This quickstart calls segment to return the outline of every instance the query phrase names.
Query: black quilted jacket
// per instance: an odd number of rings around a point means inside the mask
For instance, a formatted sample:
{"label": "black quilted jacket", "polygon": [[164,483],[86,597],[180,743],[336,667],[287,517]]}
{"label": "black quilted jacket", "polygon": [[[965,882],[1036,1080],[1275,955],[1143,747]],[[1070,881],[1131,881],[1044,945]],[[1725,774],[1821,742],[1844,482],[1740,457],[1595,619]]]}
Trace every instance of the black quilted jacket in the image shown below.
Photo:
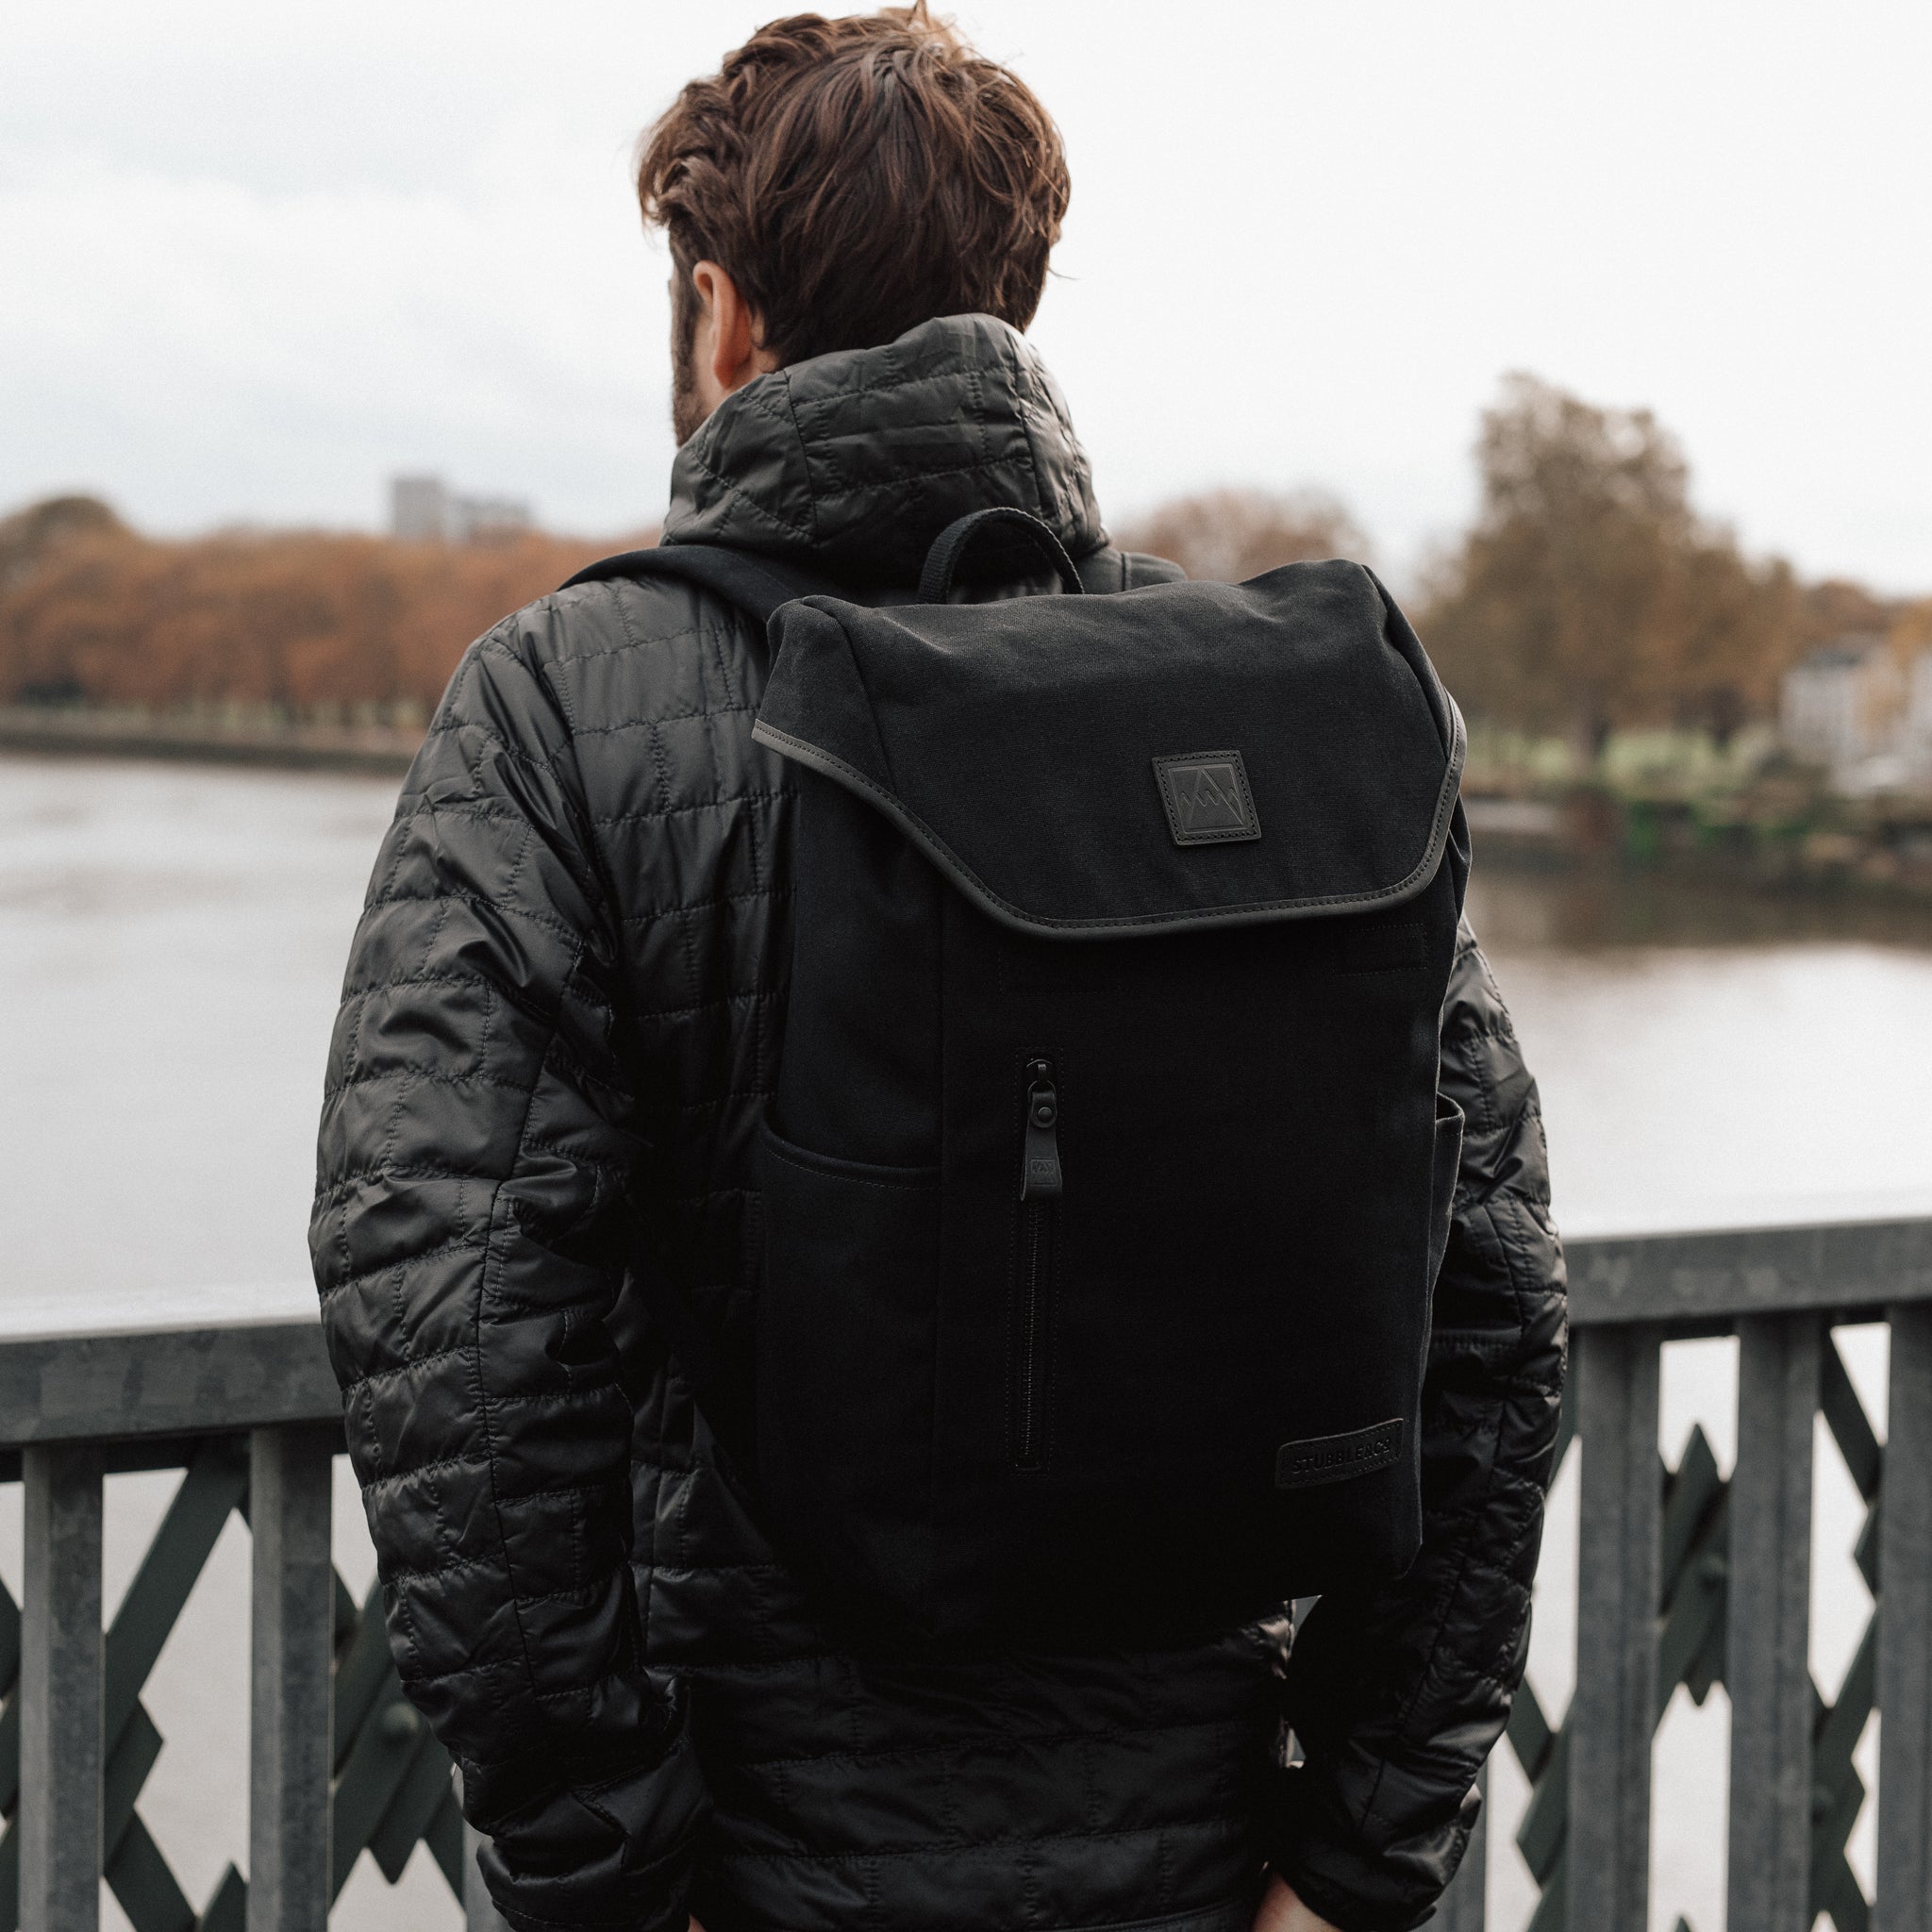
{"label": "black quilted jacket", "polygon": [[[752,743],[762,641],[722,602],[675,584],[613,582],[558,592],[508,618],[467,653],[403,791],[355,942],[328,1069],[311,1250],[403,1681],[458,1759],[491,1888],[513,1927],[667,1932],[694,1910],[713,1932],[1056,1932],[1060,1927],[1244,1932],[1267,1861],[1347,1932],[1418,1923],[1454,1870],[1474,1810],[1469,1789],[1518,1682],[1563,1363],[1565,1302],[1536,1097],[1488,966],[1465,931],[1443,1023],[1443,1085],[1469,1118],[1454,1234],[1438,1294],[1424,1425],[1425,1548],[1406,1580],[1363,1601],[1324,1600],[1291,1645],[1287,1618],[1181,1651],[994,1657],[916,1668],[838,1654],[727,1482],[679,1365],[726,1385],[744,1356],[760,1250],[752,1132],[774,1081],[784,1021],[791,796],[788,766]],[[1024,341],[976,316],[929,323],[885,349],[828,356],[758,380],[729,400],[677,458],[667,541],[730,541],[882,588],[910,584],[930,537],[967,508],[1018,503],[1052,525],[1097,591],[1172,573],[1108,549],[1063,402]],[[1290,1724],[1307,1762],[1280,1768]]]}

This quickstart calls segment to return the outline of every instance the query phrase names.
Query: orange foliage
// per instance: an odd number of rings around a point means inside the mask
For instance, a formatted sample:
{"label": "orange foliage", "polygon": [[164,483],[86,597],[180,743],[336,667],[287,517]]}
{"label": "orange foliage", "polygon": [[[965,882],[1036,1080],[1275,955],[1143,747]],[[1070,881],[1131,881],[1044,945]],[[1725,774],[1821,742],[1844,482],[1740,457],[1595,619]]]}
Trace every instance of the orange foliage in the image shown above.
{"label": "orange foliage", "polygon": [[1307,491],[1283,494],[1250,489],[1221,489],[1165,502],[1118,533],[1117,541],[1124,550],[1144,552],[1176,561],[1193,580],[1238,582],[1288,563],[1341,557],[1364,560],[1370,552],[1367,539],[1340,502],[1323,492]]}
{"label": "orange foliage", "polygon": [[488,545],[446,546],[324,533],[228,533],[188,541],[154,541],[120,528],[86,528],[65,536],[0,583],[0,702],[49,700],[169,708],[223,702],[275,706],[291,717],[346,704],[425,711],[435,704],[468,642],[510,611],[555,588],[583,564],[624,544],[531,535]]}
{"label": "orange foliage", "polygon": [[1903,654],[1910,654],[1932,649],[1932,597],[1907,604],[1898,610],[1891,629],[1890,640],[1895,650]]}

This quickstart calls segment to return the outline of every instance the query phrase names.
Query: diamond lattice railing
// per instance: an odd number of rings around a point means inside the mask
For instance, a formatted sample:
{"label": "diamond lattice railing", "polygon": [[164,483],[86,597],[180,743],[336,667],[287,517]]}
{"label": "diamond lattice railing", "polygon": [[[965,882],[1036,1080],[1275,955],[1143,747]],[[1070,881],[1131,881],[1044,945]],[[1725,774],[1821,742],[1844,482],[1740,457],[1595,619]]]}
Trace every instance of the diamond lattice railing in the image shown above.
{"label": "diamond lattice railing", "polygon": [[[202,1908],[192,1906],[142,1818],[137,1805],[163,1740],[140,1695],[232,1511],[248,1514],[247,1439],[225,1435],[195,1445],[183,1457],[184,1475],[105,1637],[103,1874],[137,1932],[243,1932],[247,1886],[231,1864]],[[332,1890],[338,1895],[365,1848],[391,1885],[398,1880],[418,1842],[426,1844],[455,1892],[461,1896],[463,1835],[447,1757],[400,1690],[383,1631],[378,1589],[359,1607],[336,1578]],[[1659,1721],[1679,1683],[1700,1706],[1725,1674],[1729,1490],[1703,1430],[1694,1428],[1674,1470],[1658,1463],[1662,1491],[1658,1675],[1653,1721]],[[1869,1932],[1870,1907],[1845,1853],[1868,1792],[1853,1759],[1874,1703],[1876,1617],[1873,1615],[1832,1705],[1813,1689],[1812,1906],[1842,1932]],[[1564,1932],[1568,1744],[1524,1683],[1507,1734],[1532,1789],[1516,1841],[1541,1892],[1529,1932]],[[1823,1350],[1818,1406],[1867,1508],[1853,1559],[1877,1600],[1882,1450],[1833,1342]],[[17,1927],[20,1612],[9,1593],[0,1591],[0,1932]],[[1557,1462],[1568,1450],[1573,1427],[1566,1408]]]}
{"label": "diamond lattice railing", "polygon": [[[149,1674],[233,1510],[246,1519],[249,1483],[246,1438],[209,1439],[188,1453],[184,1475],[105,1637],[103,1874],[136,1932],[244,1932],[247,1885],[231,1862],[203,1908],[192,1906],[140,1814],[138,1799],[161,1750],[162,1737],[140,1699]],[[453,1791],[450,1761],[402,1692],[384,1637],[377,1587],[359,1608],[338,1576],[334,1684],[333,1892],[339,1894],[364,1848],[391,1884],[397,1882],[418,1841],[425,1843],[458,1897],[462,1887],[462,1824]],[[0,1932],[16,1932],[18,1913],[19,1680],[21,1617],[11,1594],[0,1589],[0,1810],[8,1820],[0,1840]]]}
{"label": "diamond lattice railing", "polygon": [[[1837,1932],[1868,1932],[1872,1908],[1847,1859],[1846,1847],[1868,1794],[1853,1757],[1874,1702],[1882,1449],[1832,1340],[1823,1350],[1819,1407],[1867,1508],[1854,1559],[1875,1603],[1835,1704],[1827,1705],[1813,1684],[1812,1910],[1829,1915]],[[1693,1427],[1675,1470],[1659,1463],[1663,1488],[1660,1626],[1655,1721],[1659,1723],[1678,1684],[1701,1706],[1724,1674],[1728,1555],[1728,1486],[1701,1427]],[[1568,1754],[1563,1733],[1552,1727],[1527,1680],[1517,1696],[1507,1737],[1532,1788],[1516,1843],[1541,1892],[1527,1932],[1565,1932]],[[1556,1460],[1559,1468],[1574,1434],[1567,1402]],[[1676,1932],[1693,1932],[1681,1918]]]}

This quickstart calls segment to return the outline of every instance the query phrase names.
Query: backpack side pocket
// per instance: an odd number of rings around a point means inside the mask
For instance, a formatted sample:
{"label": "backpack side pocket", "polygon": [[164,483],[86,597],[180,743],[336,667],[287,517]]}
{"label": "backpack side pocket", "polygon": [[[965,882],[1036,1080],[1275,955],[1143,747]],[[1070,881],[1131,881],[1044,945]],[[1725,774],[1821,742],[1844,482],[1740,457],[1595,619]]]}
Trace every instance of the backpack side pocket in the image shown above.
{"label": "backpack side pocket", "polygon": [[818,1154],[782,1138],[767,1122],[759,1144],[767,1231],[765,1275],[758,1305],[757,1395],[759,1482],[779,1536],[795,1554],[809,1552],[817,1572],[869,1578],[879,1592],[909,1611],[924,1595],[930,1568],[930,1483],[941,1178],[937,1167],[877,1166]]}

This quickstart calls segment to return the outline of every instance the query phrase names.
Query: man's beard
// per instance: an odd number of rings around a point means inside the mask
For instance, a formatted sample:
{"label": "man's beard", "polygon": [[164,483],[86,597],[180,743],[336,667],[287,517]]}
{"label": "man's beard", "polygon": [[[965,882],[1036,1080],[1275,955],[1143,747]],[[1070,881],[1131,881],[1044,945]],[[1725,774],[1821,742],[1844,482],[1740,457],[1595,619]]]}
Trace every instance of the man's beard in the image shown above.
{"label": "man's beard", "polygon": [[681,448],[704,423],[707,414],[696,386],[696,340],[699,307],[688,276],[680,276],[674,292],[672,420],[675,443]]}
{"label": "man's beard", "polygon": [[694,345],[688,338],[678,343],[674,353],[672,419],[675,442],[681,448],[708,418],[696,385]]}

